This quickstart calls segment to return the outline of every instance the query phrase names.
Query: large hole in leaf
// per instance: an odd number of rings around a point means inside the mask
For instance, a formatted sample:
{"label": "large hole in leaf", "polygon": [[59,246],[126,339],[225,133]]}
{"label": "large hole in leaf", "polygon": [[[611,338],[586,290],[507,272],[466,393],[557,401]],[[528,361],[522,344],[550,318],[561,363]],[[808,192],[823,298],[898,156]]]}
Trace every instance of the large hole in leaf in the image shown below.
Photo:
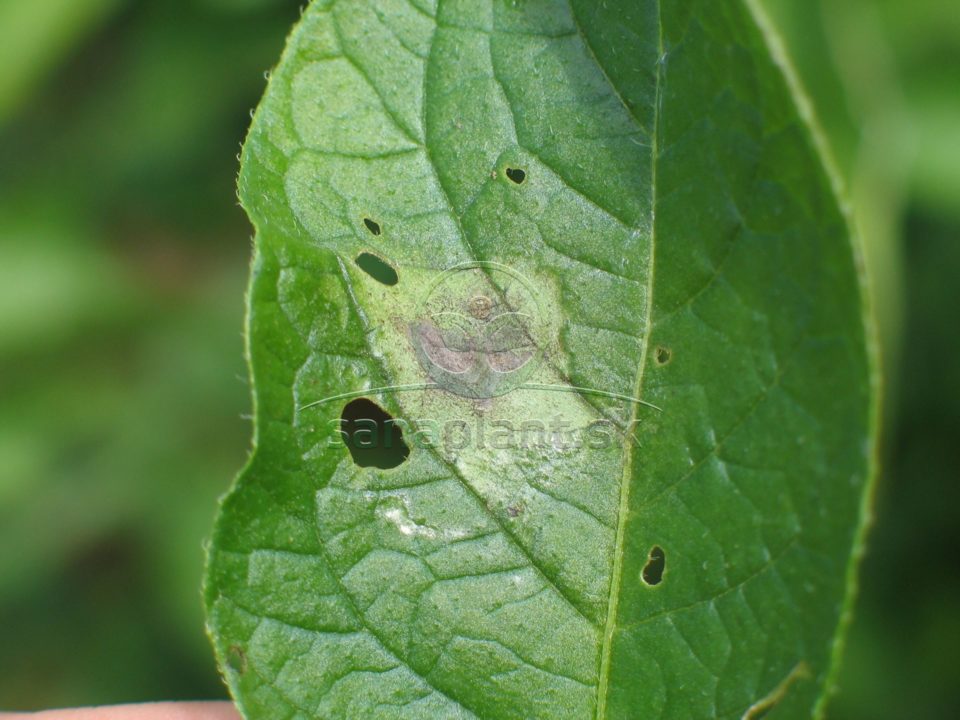
{"label": "large hole in leaf", "polygon": [[662,581],[665,568],[665,554],[662,548],[658,546],[654,546],[650,551],[647,562],[642,571],[641,575],[644,582],[648,585],[653,586],[657,585]]}
{"label": "large hole in leaf", "polygon": [[365,252],[359,255],[356,259],[356,263],[361,269],[380,283],[390,286],[396,285],[398,281],[397,271],[381,258],[371,253]]}
{"label": "large hole in leaf", "polygon": [[341,416],[341,429],[343,440],[349,450],[354,461],[359,467],[375,467],[381,469],[390,469],[398,466],[406,460],[410,451],[402,436],[402,429],[392,416],[375,403],[365,398],[360,398],[350,402],[345,406]]}

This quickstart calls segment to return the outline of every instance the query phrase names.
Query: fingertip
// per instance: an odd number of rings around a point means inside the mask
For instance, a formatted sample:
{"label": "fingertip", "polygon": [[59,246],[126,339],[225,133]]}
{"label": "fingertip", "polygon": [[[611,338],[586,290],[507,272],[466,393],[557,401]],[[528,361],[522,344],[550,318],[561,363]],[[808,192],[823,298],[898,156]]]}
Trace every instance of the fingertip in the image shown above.
{"label": "fingertip", "polygon": [[235,708],[230,702],[189,702],[185,703],[151,703],[131,705],[54,710],[35,713],[0,713],[0,720],[243,720]]}

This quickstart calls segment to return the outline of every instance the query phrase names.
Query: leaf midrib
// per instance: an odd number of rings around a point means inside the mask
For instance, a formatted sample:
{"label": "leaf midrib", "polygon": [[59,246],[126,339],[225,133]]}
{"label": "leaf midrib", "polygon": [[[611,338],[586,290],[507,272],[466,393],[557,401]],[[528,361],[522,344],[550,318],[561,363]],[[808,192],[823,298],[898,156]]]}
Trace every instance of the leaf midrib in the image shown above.
{"label": "leaf midrib", "polygon": [[[624,539],[629,507],[634,443],[628,442],[625,449],[614,551],[614,560],[607,606],[607,617],[604,623],[598,677],[596,719],[606,719],[606,710],[612,641],[615,632],[622,572]],[[652,323],[656,224],[655,219],[663,51],[664,47],[660,0],[657,1],[657,15],[658,50],[654,99],[654,120],[651,135],[651,227],[644,326],[641,354],[633,396],[640,398],[648,360]],[[477,255],[462,224],[461,219],[438,173],[429,146],[425,113],[429,99],[426,78],[433,52],[432,40],[424,72],[423,116],[424,148],[432,170],[454,218],[463,242],[475,259]],[[572,19],[585,48],[606,81],[612,93],[639,127],[644,128],[632,107],[628,104],[595,53],[577,16],[572,0],[567,0]],[[520,549],[540,575],[564,597],[566,596],[537,565],[521,545]],[[632,405],[627,429],[633,427],[637,418],[637,405]],[[467,488],[474,492],[466,481],[454,468],[450,468]],[[567,598],[571,605],[582,614],[577,605]],[[437,2],[437,16],[442,1]],[[440,460],[450,467],[445,458]],[[512,533],[506,533],[514,540]]]}
{"label": "leaf midrib", "polygon": [[[617,518],[617,524],[607,612],[601,649],[598,679],[596,719],[606,719],[612,647],[616,626],[623,568],[624,540],[629,508],[633,463],[634,439],[631,434],[626,442]],[[651,167],[650,236],[644,325],[641,355],[633,397],[640,399],[649,355],[649,349],[652,330],[652,315],[655,269],[657,182],[659,135],[664,50],[661,0],[656,0],[658,45],[654,99],[653,126],[650,135]],[[627,103],[595,53],[578,17],[572,0],[568,0],[571,16],[585,47],[620,103],[639,126],[643,126],[632,107]],[[631,405],[629,428],[633,428],[637,418],[638,405]]]}

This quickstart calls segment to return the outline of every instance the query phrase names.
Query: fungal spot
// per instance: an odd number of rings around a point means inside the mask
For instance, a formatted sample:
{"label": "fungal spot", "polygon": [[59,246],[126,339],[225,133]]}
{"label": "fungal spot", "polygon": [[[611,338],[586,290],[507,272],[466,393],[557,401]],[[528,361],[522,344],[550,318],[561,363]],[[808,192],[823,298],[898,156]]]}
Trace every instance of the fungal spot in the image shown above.
{"label": "fungal spot", "polygon": [[518,185],[523,183],[526,177],[526,173],[524,170],[516,168],[511,168],[507,167],[506,170],[506,174],[509,179]]}
{"label": "fungal spot", "polygon": [[509,517],[514,518],[518,517],[523,511],[523,507],[518,505],[514,506],[507,506],[506,510]]}
{"label": "fungal spot", "polygon": [[375,236],[379,236],[382,232],[379,224],[373,220],[369,218],[364,218],[363,222],[369,231]]}
{"label": "fungal spot", "polygon": [[240,646],[236,645],[231,645],[228,650],[227,655],[227,664],[232,670],[242,675],[247,671],[247,661],[246,654]]}
{"label": "fungal spot", "polygon": [[650,551],[647,562],[642,571],[641,576],[644,583],[650,586],[658,585],[662,580],[665,569],[665,554],[662,548],[658,546],[654,546]]}
{"label": "fungal spot", "polygon": [[354,462],[360,467],[375,467],[381,469],[389,469],[397,467],[406,460],[410,452],[409,448],[403,439],[403,434],[400,425],[392,416],[371,400],[364,398],[359,398],[348,403],[342,411],[340,426],[341,436],[351,455]]}
{"label": "fungal spot", "polygon": [[668,364],[672,358],[672,352],[668,347],[658,346],[655,351],[655,358],[658,365],[662,366]]}
{"label": "fungal spot", "polygon": [[495,302],[486,295],[479,295],[470,299],[468,303],[468,310],[472,316],[479,320],[486,321],[488,320],[495,306]]}
{"label": "fungal spot", "polygon": [[380,283],[389,286],[397,285],[398,279],[397,271],[381,258],[371,253],[365,252],[359,255],[356,259],[356,263],[358,267]]}

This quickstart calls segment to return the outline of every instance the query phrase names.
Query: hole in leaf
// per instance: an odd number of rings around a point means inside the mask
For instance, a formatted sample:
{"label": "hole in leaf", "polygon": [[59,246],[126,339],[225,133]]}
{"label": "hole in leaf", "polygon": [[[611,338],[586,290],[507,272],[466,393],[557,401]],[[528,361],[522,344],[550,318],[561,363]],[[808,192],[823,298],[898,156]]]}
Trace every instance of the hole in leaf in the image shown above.
{"label": "hole in leaf", "polygon": [[506,170],[506,174],[508,178],[512,181],[517,184],[522,184],[525,180],[526,176],[526,172],[524,170],[516,168],[511,168],[507,167]]}
{"label": "hole in leaf", "polygon": [[656,347],[655,356],[657,364],[662,366],[668,364],[672,358],[672,351],[668,348],[662,346]]}
{"label": "hole in leaf", "polygon": [[403,439],[401,426],[392,416],[375,403],[365,398],[359,398],[347,404],[341,414],[341,432],[342,438],[356,464],[361,467],[375,467],[381,469],[389,469],[397,467],[407,459],[410,451]]}
{"label": "hole in leaf", "polygon": [[364,218],[363,222],[369,231],[375,236],[379,236],[382,232],[379,224],[373,220],[368,218]]}
{"label": "hole in leaf", "polygon": [[365,252],[359,255],[356,259],[356,264],[365,272],[380,283],[390,286],[396,285],[398,281],[398,276],[396,271],[389,264],[379,257],[371,253]]}
{"label": "hole in leaf", "polygon": [[654,546],[650,551],[647,562],[641,573],[643,581],[648,585],[653,586],[658,585],[662,580],[665,567],[665,554],[662,548],[658,546]]}

